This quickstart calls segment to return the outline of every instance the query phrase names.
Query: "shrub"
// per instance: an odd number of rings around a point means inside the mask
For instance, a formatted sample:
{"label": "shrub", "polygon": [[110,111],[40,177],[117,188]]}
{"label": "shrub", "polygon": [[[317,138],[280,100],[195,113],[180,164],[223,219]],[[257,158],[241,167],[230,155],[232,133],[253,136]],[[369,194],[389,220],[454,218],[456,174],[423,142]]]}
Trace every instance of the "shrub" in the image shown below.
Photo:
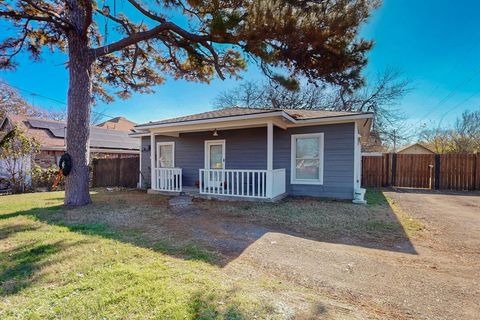
{"label": "shrub", "polygon": [[[47,188],[47,190],[51,191],[54,182],[57,176],[59,169],[57,166],[53,165],[48,168],[43,168],[35,164],[32,168],[32,186],[34,189],[43,188]],[[62,178],[59,185],[57,189],[64,189],[64,179]]]}

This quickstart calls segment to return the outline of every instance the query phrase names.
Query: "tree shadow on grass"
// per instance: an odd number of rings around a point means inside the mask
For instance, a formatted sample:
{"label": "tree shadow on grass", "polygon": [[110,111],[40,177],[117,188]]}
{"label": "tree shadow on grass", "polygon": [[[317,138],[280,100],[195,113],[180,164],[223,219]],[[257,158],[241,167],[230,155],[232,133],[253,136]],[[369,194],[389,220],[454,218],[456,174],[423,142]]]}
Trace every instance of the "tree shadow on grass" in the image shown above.
{"label": "tree shadow on grass", "polygon": [[[94,204],[81,208],[65,208],[59,205],[0,215],[0,220],[18,216],[29,216],[49,224],[63,226],[74,232],[117,240],[147,248],[172,256],[187,260],[196,260],[223,267],[237,257],[251,245],[268,233],[280,233],[309,240],[413,254],[416,252],[405,229],[404,222],[400,222],[382,192],[369,190],[366,197],[370,204],[366,207],[356,206],[349,203],[312,199],[288,199],[280,203],[266,203],[199,201],[179,212],[169,212],[167,201],[163,199],[152,200],[150,195],[132,192],[125,195],[121,192],[115,193],[94,195]],[[148,215],[147,223],[139,224],[133,220]],[[141,213],[135,212],[139,208],[143,208]],[[361,209],[359,214],[353,210]],[[108,220],[102,218],[109,214]],[[372,214],[376,210],[382,213]]]}
{"label": "tree shadow on grass", "polygon": [[6,239],[7,238],[14,234],[22,232],[30,231],[34,231],[38,229],[40,227],[30,224],[14,224],[16,225],[11,225],[1,228],[0,229],[0,240]]}
{"label": "tree shadow on grass", "polygon": [[[78,244],[78,242],[68,244],[62,241],[58,241],[50,244],[41,244],[36,242],[13,248],[9,251],[5,251],[0,254],[1,265],[0,274],[0,296],[5,296],[17,293],[35,282],[35,273],[42,268],[55,262],[51,256],[70,247]],[[3,228],[0,232],[4,231]]]}

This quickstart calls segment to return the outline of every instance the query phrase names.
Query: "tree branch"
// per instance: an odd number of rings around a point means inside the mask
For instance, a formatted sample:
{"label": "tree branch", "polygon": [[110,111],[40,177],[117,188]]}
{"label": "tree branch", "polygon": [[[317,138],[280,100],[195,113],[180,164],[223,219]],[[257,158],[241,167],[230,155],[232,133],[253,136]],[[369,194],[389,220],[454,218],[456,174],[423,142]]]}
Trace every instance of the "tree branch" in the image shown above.
{"label": "tree branch", "polygon": [[84,27],[82,32],[82,36],[85,37],[87,37],[88,32],[88,28],[89,28],[93,20],[93,8],[92,1],[88,0],[83,0],[86,10],[85,11],[85,20]]}
{"label": "tree branch", "polygon": [[38,5],[35,1],[27,0],[22,0],[31,6],[35,9],[45,14],[50,17],[52,17],[53,23],[62,28],[71,28],[74,26],[68,21],[63,18],[57,13],[53,11],[46,8],[44,8]]}
{"label": "tree branch", "polygon": [[131,35],[125,38],[110,44],[100,47],[92,49],[91,50],[95,57],[100,57],[118,51],[131,45],[133,45],[145,40],[151,39],[165,31],[169,28],[163,25],[159,25],[149,30],[141,32],[131,34]]}
{"label": "tree branch", "polygon": [[50,17],[33,15],[23,13],[19,13],[8,11],[10,12],[0,12],[0,17],[9,17],[11,18],[20,20],[21,19],[25,19],[37,21],[48,22],[53,23],[57,25],[57,22]]}

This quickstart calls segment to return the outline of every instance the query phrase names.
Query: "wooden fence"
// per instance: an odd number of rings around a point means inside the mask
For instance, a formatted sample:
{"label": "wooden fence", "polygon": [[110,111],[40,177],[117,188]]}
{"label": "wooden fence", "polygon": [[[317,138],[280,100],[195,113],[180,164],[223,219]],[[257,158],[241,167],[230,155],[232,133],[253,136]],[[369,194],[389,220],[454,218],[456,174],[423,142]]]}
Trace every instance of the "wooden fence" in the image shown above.
{"label": "wooden fence", "polygon": [[131,157],[129,158],[94,159],[92,162],[93,168],[92,187],[128,187],[132,188],[137,187],[139,176],[139,157]]}
{"label": "wooden fence", "polygon": [[455,190],[480,190],[480,154],[450,154],[434,155],[412,154],[384,154],[381,156],[364,156],[362,159],[362,185],[366,187],[372,187],[391,186],[417,188],[444,189]]}

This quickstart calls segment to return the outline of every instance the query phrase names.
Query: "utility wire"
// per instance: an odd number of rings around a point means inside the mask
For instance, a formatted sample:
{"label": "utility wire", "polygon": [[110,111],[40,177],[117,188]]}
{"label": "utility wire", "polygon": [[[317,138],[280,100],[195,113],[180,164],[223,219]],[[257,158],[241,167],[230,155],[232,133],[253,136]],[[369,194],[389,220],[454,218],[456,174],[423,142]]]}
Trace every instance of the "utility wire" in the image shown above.
{"label": "utility wire", "polygon": [[472,99],[472,98],[478,94],[480,94],[480,90],[479,90],[468,97],[443,114],[439,122],[438,126],[439,128],[441,124],[446,115],[463,105],[465,103]]}
{"label": "utility wire", "polygon": [[[53,98],[39,94],[30,90],[25,89],[14,85],[12,85],[4,81],[0,80],[0,83],[11,87],[21,91],[23,91],[35,96],[38,97],[52,101],[63,105],[67,106],[67,103],[63,101]],[[92,113],[100,115],[111,118],[114,118],[114,116],[110,115],[100,112],[92,110],[91,111]]]}
{"label": "utility wire", "polygon": [[[417,125],[427,117],[436,111],[438,111],[438,108],[451,98],[451,97],[455,95],[456,91],[465,85],[471,82],[474,78],[480,74],[480,67],[478,68],[477,68],[473,75],[468,78],[457,86],[452,90],[434,106],[434,108],[429,111],[415,123],[414,123],[410,129],[406,132],[407,134],[412,132],[412,130],[415,130]],[[466,102],[472,98],[475,94],[474,95],[465,100],[461,103],[460,104],[455,106],[454,108],[449,110],[442,116],[442,120],[445,115],[451,111],[457,108],[462,104]]]}

